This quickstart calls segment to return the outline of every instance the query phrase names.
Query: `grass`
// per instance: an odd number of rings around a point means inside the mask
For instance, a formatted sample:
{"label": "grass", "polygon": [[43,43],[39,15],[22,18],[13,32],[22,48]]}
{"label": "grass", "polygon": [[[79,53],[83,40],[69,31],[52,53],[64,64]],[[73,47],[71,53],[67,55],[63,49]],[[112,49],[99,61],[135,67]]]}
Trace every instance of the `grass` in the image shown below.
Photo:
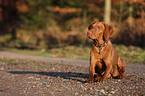
{"label": "grass", "polygon": [[131,46],[117,45],[116,44],[115,48],[121,57],[122,56],[125,60],[126,62],[141,63],[145,63],[145,49],[143,49],[139,47]]}
{"label": "grass", "polygon": [[41,68],[39,67],[44,68],[45,67],[43,63],[34,62],[30,62],[25,60],[20,60],[10,59],[4,58],[0,58],[0,62],[7,62],[8,65],[14,65],[25,64],[29,66],[36,67],[38,67]]}
{"label": "grass", "polygon": [[11,62],[13,60],[11,60],[4,58],[0,58],[0,61],[3,62]]}
{"label": "grass", "polygon": [[28,54],[38,56],[53,57],[69,58],[80,59],[87,59],[89,58],[90,48],[88,47],[78,46],[80,47],[74,46],[68,46],[60,48],[55,48],[46,50],[44,49],[36,50],[32,50],[24,49],[24,50],[13,48],[0,48],[0,50],[15,52],[20,53]]}
{"label": "grass", "polygon": [[18,60],[10,59],[4,58],[0,58],[0,62],[6,62],[10,64],[17,65],[18,63],[19,65]]}
{"label": "grass", "polygon": [[[83,59],[89,59],[90,57],[90,49],[92,48],[85,46],[68,46],[60,48],[56,48],[45,50],[46,49],[36,50],[27,50],[29,49],[22,50],[14,48],[1,48],[1,50],[9,51],[14,52],[27,54],[39,56],[51,57],[66,58]],[[124,58],[126,62],[137,63],[145,63],[145,49],[139,48],[141,47],[130,46],[118,45],[114,45],[115,49],[117,50],[118,54]]]}

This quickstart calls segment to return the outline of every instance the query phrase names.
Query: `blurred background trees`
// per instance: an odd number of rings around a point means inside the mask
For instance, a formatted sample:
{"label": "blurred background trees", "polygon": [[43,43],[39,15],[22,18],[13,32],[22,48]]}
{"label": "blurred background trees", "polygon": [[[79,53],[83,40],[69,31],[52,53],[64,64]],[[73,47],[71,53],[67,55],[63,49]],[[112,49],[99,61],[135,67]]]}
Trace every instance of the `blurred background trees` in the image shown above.
{"label": "blurred background trees", "polygon": [[[88,39],[86,35],[88,25],[94,20],[104,21],[104,22],[108,23],[112,26],[114,30],[114,34],[111,40],[115,43],[119,43],[127,45],[134,45],[142,47],[145,47],[145,24],[144,20],[145,16],[145,4],[144,0],[0,0],[0,46],[20,48],[24,48],[35,49],[44,48],[46,49],[56,47],[62,47],[68,45],[78,45],[80,44],[85,45],[89,43]],[[110,12],[105,10],[105,1],[108,7],[107,1],[110,1]],[[110,18],[110,20],[105,21],[105,18]],[[105,14],[108,12],[110,15]]]}

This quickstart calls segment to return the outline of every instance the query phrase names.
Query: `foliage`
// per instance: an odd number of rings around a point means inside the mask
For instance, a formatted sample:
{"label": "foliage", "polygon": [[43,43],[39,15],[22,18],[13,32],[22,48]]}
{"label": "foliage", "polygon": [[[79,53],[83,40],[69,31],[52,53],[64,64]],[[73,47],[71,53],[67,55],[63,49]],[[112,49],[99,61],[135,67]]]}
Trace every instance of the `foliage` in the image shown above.
{"label": "foliage", "polygon": [[[104,0],[2,0],[2,4],[0,1],[1,8],[0,6],[0,35],[2,35],[0,41],[0,46],[11,47],[15,47],[21,49],[25,48],[30,49],[39,49],[43,48],[48,49],[60,47],[64,47],[70,45],[85,45],[90,44],[91,41],[89,41],[86,35],[88,25],[95,19],[96,20],[103,21],[104,13]],[[145,9],[143,0],[112,0],[111,26],[113,27],[114,31],[114,35],[111,40],[116,43],[122,43],[128,45],[133,45],[145,47],[144,42],[143,45],[145,33],[144,30],[145,26],[144,19],[144,13]],[[129,8],[132,7],[133,9],[130,16]],[[132,35],[128,37],[130,40],[127,39],[128,35]],[[135,30],[130,30],[135,27]],[[12,15],[13,11],[15,14]],[[2,33],[5,32],[5,35]],[[127,43],[124,41],[128,41]],[[135,25],[138,24],[138,26]]]}
{"label": "foliage", "polygon": [[50,6],[51,4],[51,0],[47,0],[41,1],[43,0],[36,0],[38,1],[34,0],[27,0],[26,3],[27,1],[27,6],[29,6],[29,11],[22,14],[20,16],[26,26],[26,28],[28,28],[30,30],[36,30],[45,28],[47,23],[49,22],[48,18],[51,16],[51,12],[47,11],[47,6]]}

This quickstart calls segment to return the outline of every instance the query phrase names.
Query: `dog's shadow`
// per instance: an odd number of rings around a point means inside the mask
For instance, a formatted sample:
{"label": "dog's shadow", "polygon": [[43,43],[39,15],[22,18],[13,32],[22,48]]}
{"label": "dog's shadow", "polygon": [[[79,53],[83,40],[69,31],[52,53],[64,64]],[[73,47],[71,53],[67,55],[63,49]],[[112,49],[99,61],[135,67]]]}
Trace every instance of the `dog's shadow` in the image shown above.
{"label": "dog's shadow", "polygon": [[88,79],[89,75],[90,74],[85,73],[81,73],[69,72],[40,72],[26,71],[8,71],[8,73],[15,74],[36,74],[48,76],[57,77],[58,78],[59,77],[65,79],[73,80],[78,81],[82,83],[84,83],[86,82],[81,79],[86,79],[84,80]]}

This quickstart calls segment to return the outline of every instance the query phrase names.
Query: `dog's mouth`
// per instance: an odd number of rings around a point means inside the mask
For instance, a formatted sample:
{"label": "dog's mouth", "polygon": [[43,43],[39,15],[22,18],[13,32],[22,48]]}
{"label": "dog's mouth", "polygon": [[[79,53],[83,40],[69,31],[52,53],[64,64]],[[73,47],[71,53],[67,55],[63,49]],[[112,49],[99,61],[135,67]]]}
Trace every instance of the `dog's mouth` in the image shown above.
{"label": "dog's mouth", "polygon": [[91,36],[88,35],[88,38],[91,39],[92,39]]}
{"label": "dog's mouth", "polygon": [[94,38],[93,35],[92,37],[90,33],[88,36],[89,39],[94,40],[98,38]]}
{"label": "dog's mouth", "polygon": [[96,39],[94,38],[93,38],[90,36],[88,36],[89,39],[94,40]]}
{"label": "dog's mouth", "polygon": [[89,30],[87,33],[88,37],[91,37],[92,32]]}
{"label": "dog's mouth", "polygon": [[94,38],[90,36],[87,37],[92,40],[94,40],[98,38]]}
{"label": "dog's mouth", "polygon": [[93,35],[92,31],[88,31],[87,34],[88,38],[93,40],[94,39],[92,35]]}

